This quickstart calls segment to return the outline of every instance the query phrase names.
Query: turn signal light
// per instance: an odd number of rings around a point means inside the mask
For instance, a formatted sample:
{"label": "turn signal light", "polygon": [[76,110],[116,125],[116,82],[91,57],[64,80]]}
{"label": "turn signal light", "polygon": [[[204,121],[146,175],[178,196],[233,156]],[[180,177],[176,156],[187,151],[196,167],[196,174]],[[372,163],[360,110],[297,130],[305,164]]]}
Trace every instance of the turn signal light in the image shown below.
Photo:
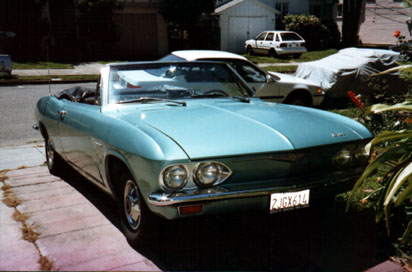
{"label": "turn signal light", "polygon": [[178,210],[180,215],[184,215],[200,213],[203,211],[204,205],[202,204],[197,204],[199,205],[182,206],[178,207]]}

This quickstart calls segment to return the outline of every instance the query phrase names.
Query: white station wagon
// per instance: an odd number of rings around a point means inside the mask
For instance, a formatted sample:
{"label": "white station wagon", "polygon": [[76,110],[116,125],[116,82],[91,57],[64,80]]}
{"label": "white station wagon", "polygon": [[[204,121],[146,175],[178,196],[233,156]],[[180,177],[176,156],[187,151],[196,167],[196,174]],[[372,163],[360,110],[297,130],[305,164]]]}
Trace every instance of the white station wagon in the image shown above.
{"label": "white station wagon", "polygon": [[245,43],[245,49],[248,54],[258,53],[261,54],[267,54],[270,56],[275,57],[279,55],[292,55],[298,59],[302,53],[308,52],[305,46],[305,40],[299,35],[295,32],[291,31],[274,31],[265,31],[261,33],[254,39],[247,40]]}

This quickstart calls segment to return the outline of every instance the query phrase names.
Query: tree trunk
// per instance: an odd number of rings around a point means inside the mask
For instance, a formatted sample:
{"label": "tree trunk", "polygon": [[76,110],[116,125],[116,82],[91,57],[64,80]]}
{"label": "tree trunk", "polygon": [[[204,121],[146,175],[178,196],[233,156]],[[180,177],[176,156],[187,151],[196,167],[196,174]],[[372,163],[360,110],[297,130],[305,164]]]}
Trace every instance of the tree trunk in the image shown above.
{"label": "tree trunk", "polygon": [[361,20],[361,15],[365,7],[365,0],[343,0],[343,13],[342,36],[342,47],[349,47],[357,45],[359,42],[359,32]]}

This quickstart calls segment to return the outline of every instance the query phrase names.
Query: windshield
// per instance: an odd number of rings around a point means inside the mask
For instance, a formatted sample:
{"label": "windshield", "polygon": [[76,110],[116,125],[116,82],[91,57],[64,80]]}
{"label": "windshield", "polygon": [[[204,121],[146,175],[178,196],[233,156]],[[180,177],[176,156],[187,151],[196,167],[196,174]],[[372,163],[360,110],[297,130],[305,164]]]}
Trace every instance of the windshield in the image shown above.
{"label": "windshield", "polygon": [[110,72],[108,103],[127,103],[150,102],[166,100],[180,100],[206,98],[237,97],[247,97],[252,95],[250,89],[244,85],[231,69],[225,63],[201,62],[182,62],[180,63],[149,63],[141,64],[112,66]]}

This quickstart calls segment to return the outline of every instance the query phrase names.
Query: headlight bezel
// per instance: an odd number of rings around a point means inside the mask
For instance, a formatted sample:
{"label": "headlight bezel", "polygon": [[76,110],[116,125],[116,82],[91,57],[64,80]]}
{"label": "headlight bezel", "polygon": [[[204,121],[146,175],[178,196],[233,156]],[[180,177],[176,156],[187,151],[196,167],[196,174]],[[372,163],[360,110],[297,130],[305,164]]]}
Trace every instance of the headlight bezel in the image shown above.
{"label": "headlight bezel", "polygon": [[[173,164],[165,166],[162,170],[159,175],[159,181],[161,189],[165,191],[178,191],[183,189],[204,188],[211,188],[223,183],[225,181],[232,175],[232,170],[228,166],[221,162],[215,161],[203,161],[205,162],[189,163]],[[179,167],[186,170],[187,175],[184,184],[185,185],[173,187],[168,184],[165,179],[170,170],[176,168],[174,167]],[[216,178],[213,178],[211,182],[205,182],[207,183],[201,181],[201,174],[199,171],[203,170],[207,167],[215,167],[216,173]]]}
{"label": "headlight bezel", "polygon": [[[186,186],[188,182],[189,172],[188,168],[185,165],[181,164],[174,164],[166,167],[161,171],[160,176],[162,189],[172,191],[180,190]],[[171,171],[175,170],[179,169],[185,172],[184,178],[181,184],[177,186],[172,186],[172,184],[166,180],[169,178],[167,177],[171,177]]]}
{"label": "headlight bezel", "polygon": [[[232,173],[232,172],[229,167],[228,167],[224,164],[220,162],[210,161],[212,162],[204,162],[198,163],[195,167],[193,173],[194,171],[193,179],[196,185],[203,188],[207,188],[215,186],[220,184],[224,182]],[[207,167],[214,167],[217,171],[216,176],[213,182],[208,183],[202,182],[201,177],[202,170],[206,168]]]}
{"label": "headlight bezel", "polygon": [[355,165],[359,165],[364,164],[368,162],[370,157],[370,154],[366,148],[366,143],[359,143],[357,144],[352,144],[342,147],[332,158],[332,164],[339,169],[347,168]]}

